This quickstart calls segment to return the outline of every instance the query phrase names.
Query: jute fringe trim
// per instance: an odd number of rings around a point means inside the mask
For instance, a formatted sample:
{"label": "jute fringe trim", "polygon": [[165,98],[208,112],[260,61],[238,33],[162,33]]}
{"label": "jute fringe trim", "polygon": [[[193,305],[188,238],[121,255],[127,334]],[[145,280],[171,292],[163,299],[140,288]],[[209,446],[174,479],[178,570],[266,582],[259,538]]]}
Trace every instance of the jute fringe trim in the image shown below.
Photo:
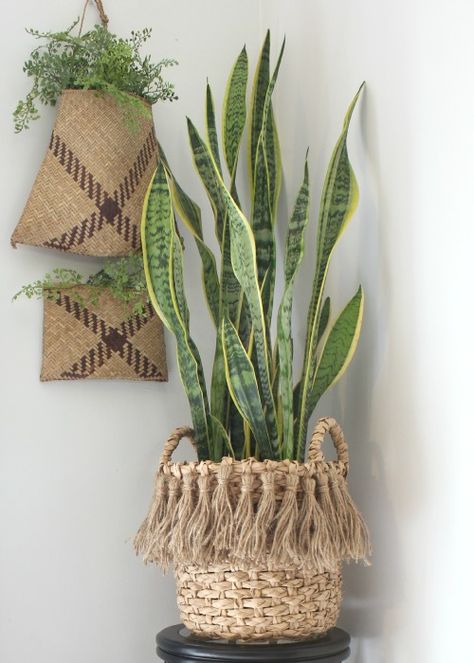
{"label": "jute fringe trim", "polygon": [[346,479],[347,461],[310,460],[306,463],[246,460],[238,461],[225,457],[220,464],[209,461],[185,463],[162,462],[157,473],[154,498],[147,517],[142,524],[135,538],[135,549],[145,560],[166,568],[171,564],[228,564],[237,566],[262,565],[268,568],[280,568],[287,565],[313,569],[319,573],[336,570],[341,560],[367,560],[370,554],[369,534],[363,519],[349,493]]}

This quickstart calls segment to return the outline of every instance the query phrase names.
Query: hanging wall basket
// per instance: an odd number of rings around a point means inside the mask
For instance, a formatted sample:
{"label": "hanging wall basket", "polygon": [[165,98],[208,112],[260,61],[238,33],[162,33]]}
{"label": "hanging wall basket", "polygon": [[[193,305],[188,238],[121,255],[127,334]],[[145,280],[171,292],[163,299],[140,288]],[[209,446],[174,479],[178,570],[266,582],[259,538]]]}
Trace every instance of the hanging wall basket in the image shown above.
{"label": "hanging wall basket", "polygon": [[[209,461],[186,463],[171,462],[171,455],[182,437],[193,439],[193,432],[187,428],[176,429],[167,442],[156,477],[155,495],[149,513],[135,539],[136,550],[148,561],[164,567],[173,564],[176,576],[178,603],[183,623],[196,634],[208,637],[231,639],[250,639],[304,638],[326,631],[337,623],[342,597],[341,562],[349,559],[366,560],[370,553],[369,537],[365,524],[348,491],[346,479],[348,468],[348,449],[341,429],[334,419],[326,418],[318,422],[312,438],[306,463],[291,461],[258,461],[252,458],[241,461],[225,458],[219,463]],[[326,432],[330,433],[337,451],[337,461],[327,461],[322,453],[321,447]]]}
{"label": "hanging wall basket", "polygon": [[91,90],[65,90],[61,98],[56,121],[47,152],[20,220],[11,238],[12,245],[25,244],[52,248],[73,253],[97,256],[120,256],[140,251],[140,220],[147,187],[157,163],[157,148],[150,105],[144,103],[144,113],[137,111],[137,120],[131,126],[122,106],[110,94]]}
{"label": "hanging wall basket", "polygon": [[57,290],[44,300],[43,357],[41,380],[114,379],[157,381],[167,381],[167,367],[162,323],[153,310],[151,304],[145,304],[145,315],[131,315],[123,301],[118,300],[106,289],[98,297],[90,286],[80,285]]}

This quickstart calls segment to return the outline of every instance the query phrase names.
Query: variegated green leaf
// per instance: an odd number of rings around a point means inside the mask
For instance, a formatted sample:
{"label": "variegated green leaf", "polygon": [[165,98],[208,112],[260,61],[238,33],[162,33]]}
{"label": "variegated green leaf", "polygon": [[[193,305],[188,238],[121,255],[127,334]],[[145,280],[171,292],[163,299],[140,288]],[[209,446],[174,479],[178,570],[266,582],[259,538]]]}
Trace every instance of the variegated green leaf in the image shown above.
{"label": "variegated green leaf", "polygon": [[194,159],[198,172],[205,187],[218,221],[219,233],[218,237],[221,245],[222,255],[220,310],[224,305],[227,309],[231,321],[236,323],[240,300],[240,287],[232,269],[230,255],[230,232],[227,217],[227,206],[221,188],[219,172],[208,147],[201,138],[192,122],[188,118],[188,131]]}
{"label": "variegated green leaf", "polygon": [[271,386],[271,377],[269,357],[270,353],[269,348],[266,321],[259,289],[256,262],[255,245],[251,229],[247,220],[243,215],[222,183],[228,208],[228,218],[230,223],[232,268],[242,288],[247,300],[253,328],[253,335],[258,368],[258,379],[265,409],[269,433],[273,444],[278,445],[278,433],[276,423],[276,413]]}
{"label": "variegated green leaf", "polygon": [[161,145],[158,143],[160,158],[165,168],[171,188],[173,203],[179,215],[190,231],[192,233],[202,261],[202,280],[208,307],[213,320],[217,327],[218,323],[219,289],[220,291],[219,281],[214,254],[207,246],[204,241],[202,228],[201,211],[199,207],[186,193],[182,188],[174,176],[172,172]]}
{"label": "variegated green leaf", "polygon": [[179,215],[193,235],[202,263],[202,280],[209,310],[215,325],[218,326],[219,322],[219,298],[220,288],[216,265],[215,257],[213,253],[204,242],[202,231],[201,211],[199,207],[184,191],[176,180],[172,176],[171,185],[174,205]]}
{"label": "variegated green leaf", "polygon": [[257,152],[255,174],[252,213],[252,228],[255,240],[258,277],[260,288],[263,286],[263,280],[271,267],[272,276],[269,275],[269,280],[274,280],[275,262],[275,251],[274,232],[268,175],[265,163],[265,147],[262,141],[260,141],[257,148]]}
{"label": "variegated green leaf", "polygon": [[180,266],[175,264],[175,260],[179,262],[180,256],[175,253],[177,239],[173,212],[171,205],[171,193],[164,165],[160,162],[148,189],[144,204],[144,211],[142,219],[142,244],[145,274],[150,298],[155,309],[165,324],[175,335],[177,343],[177,352],[179,372],[190,404],[191,413],[196,436],[199,458],[208,458],[209,450],[208,408],[203,377],[202,365],[194,345],[188,334],[186,323],[182,317],[175,287],[176,280],[180,280]]}
{"label": "variegated green leaf", "polygon": [[265,99],[270,79],[270,32],[268,29],[266,36],[260,55],[253,83],[251,102],[251,111],[249,127],[248,154],[248,167],[250,183],[250,190],[253,191],[254,187],[254,175],[258,140],[260,136],[262,124],[262,117]]}
{"label": "variegated green leaf", "polygon": [[215,451],[214,452],[213,460],[219,463],[222,459],[223,455],[222,449],[226,449],[231,457],[235,459],[235,453],[231,441],[227,432],[222,423],[211,414],[210,419]]}
{"label": "variegated green leaf", "polygon": [[275,220],[276,217],[278,204],[281,186],[282,170],[280,146],[277,128],[271,102],[270,104],[266,125],[265,146],[266,162],[268,175],[269,187],[271,194],[272,215]]}
{"label": "variegated green leaf", "polygon": [[331,302],[330,297],[326,297],[322,308],[320,318],[318,331],[317,336],[317,344],[318,346],[320,341],[325,333],[327,328],[330,316],[331,310]]}
{"label": "variegated green leaf", "polygon": [[234,178],[237,166],[239,150],[246,119],[246,94],[248,75],[248,58],[245,45],[238,57],[229,77],[226,90],[223,107],[223,138],[224,150],[227,166],[231,177]]}
{"label": "variegated green leaf", "polygon": [[236,204],[221,178],[213,161],[208,148],[201,138],[192,123],[188,119],[188,126],[195,157],[201,164],[206,163],[210,164],[214,171],[213,176],[206,175],[203,179],[205,186],[207,181],[216,181],[220,189],[219,195],[226,205],[226,221],[229,225],[230,237],[230,246],[232,269],[247,299],[250,316],[252,321],[258,367],[258,378],[261,388],[268,428],[271,440],[277,447],[278,441],[278,432],[276,426],[276,412],[271,387],[270,369],[268,360],[269,352],[267,340],[266,323],[259,289],[256,262],[256,255],[254,238],[249,223]]}
{"label": "variegated green leaf", "polygon": [[214,160],[219,171],[222,174],[219,150],[218,138],[216,126],[214,103],[210,85],[207,82],[206,91],[206,120],[208,141]]}
{"label": "variegated green leaf", "polygon": [[219,170],[213,158],[209,148],[199,135],[191,120],[187,117],[188,133],[195,166],[204,185],[215,216],[216,228],[216,235],[220,245],[222,245],[223,227],[225,222],[226,212],[226,205],[224,200],[219,182],[220,175]]}
{"label": "variegated green leaf", "polygon": [[242,302],[242,293],[240,285],[232,268],[231,255],[231,235],[229,219],[226,214],[224,223],[222,247],[221,282],[221,297],[220,308],[221,312],[226,311],[233,324],[239,325]]}
{"label": "variegated green leaf", "polygon": [[310,417],[323,393],[334,385],[345,372],[355,352],[359,340],[363,316],[364,300],[363,290],[360,286],[356,293],[340,314],[330,331],[323,347],[316,371],[309,402],[309,413]]}
{"label": "variegated green leaf", "polygon": [[320,326],[321,306],[326,278],[331,256],[336,244],[346,227],[357,206],[358,200],[358,186],[348,157],[347,144],[347,137],[351,117],[362,89],[361,87],[351,102],[343,124],[343,129],[334,149],[323,186],[319,215],[316,266],[308,317],[302,379],[301,380],[299,412],[299,427],[297,443],[297,456],[301,457],[305,447],[305,436],[309,416],[308,405],[317,364],[316,354],[318,341],[318,333]]}
{"label": "variegated green leaf", "polygon": [[190,316],[185,294],[184,285],[184,276],[182,268],[183,262],[183,250],[181,242],[176,233],[174,233],[173,260],[173,268],[174,288],[178,309],[182,320],[188,333],[189,333],[189,326]]}
{"label": "variegated green leaf", "polygon": [[269,320],[272,316],[272,308],[276,268],[274,231],[276,202],[278,198],[281,173],[280,157],[274,151],[278,144],[271,112],[271,98],[277,79],[285,45],[283,42],[275,69],[266,91],[261,118],[261,126],[255,155],[254,187],[252,201],[252,226],[255,239],[259,284],[262,289],[263,279],[267,277],[267,282],[263,301],[265,314]]}
{"label": "variegated green leaf", "polygon": [[285,287],[277,318],[277,340],[279,367],[279,394],[281,401],[283,436],[283,457],[292,459],[294,451],[293,428],[293,346],[291,324],[294,282],[297,271],[301,263],[304,252],[304,232],[308,222],[309,210],[309,197],[308,166],[305,162],[303,181],[299,191],[292,216],[290,220],[286,245],[285,260]]}
{"label": "variegated green leaf", "polygon": [[270,441],[254,368],[243,346],[235,329],[228,319],[224,318],[222,332],[222,339],[224,351],[226,377],[229,390],[236,406],[244,419],[248,422],[260,451],[265,458],[273,459],[277,457],[273,446]]}
{"label": "variegated green leaf", "polygon": [[[222,343],[221,322],[217,331],[216,344],[212,370],[210,394],[210,410],[213,417],[218,420],[228,429],[229,405],[229,395],[226,382],[224,357]],[[222,448],[223,439],[216,439],[214,447],[217,455]]]}

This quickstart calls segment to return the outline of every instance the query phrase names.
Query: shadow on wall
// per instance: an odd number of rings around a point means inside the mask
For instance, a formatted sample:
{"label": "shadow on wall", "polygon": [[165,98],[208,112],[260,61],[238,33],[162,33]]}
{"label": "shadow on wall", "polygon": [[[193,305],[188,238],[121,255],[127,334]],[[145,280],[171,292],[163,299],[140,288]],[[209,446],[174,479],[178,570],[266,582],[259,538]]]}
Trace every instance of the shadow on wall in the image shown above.
{"label": "shadow on wall", "polygon": [[[361,205],[359,211],[357,239],[352,235],[350,251],[357,256],[360,278],[366,290],[365,320],[359,348],[347,375],[333,393],[330,411],[343,422],[349,439],[351,493],[366,519],[371,533],[373,548],[372,566],[354,565],[346,566],[341,626],[349,631],[353,637],[351,663],[366,663],[370,660],[390,663],[397,651],[396,641],[402,625],[410,621],[406,614],[409,593],[421,589],[406,585],[406,570],[413,562],[403,557],[407,525],[411,526],[423,502],[424,482],[418,471],[420,462],[415,442],[419,434],[415,408],[415,386],[416,366],[412,359],[410,344],[414,326],[411,307],[401,307],[394,274],[408,280],[412,278],[412,245],[399,225],[395,231],[393,224],[399,221],[388,203],[389,197],[383,189],[391,184],[378,174],[384,172],[384,162],[378,142],[378,118],[370,95],[365,95],[361,109],[363,169],[365,181],[361,182]],[[411,173],[406,165],[404,191],[411,192]],[[403,250],[394,258],[393,238],[402,241]],[[407,660],[416,660],[410,653],[406,652]]]}

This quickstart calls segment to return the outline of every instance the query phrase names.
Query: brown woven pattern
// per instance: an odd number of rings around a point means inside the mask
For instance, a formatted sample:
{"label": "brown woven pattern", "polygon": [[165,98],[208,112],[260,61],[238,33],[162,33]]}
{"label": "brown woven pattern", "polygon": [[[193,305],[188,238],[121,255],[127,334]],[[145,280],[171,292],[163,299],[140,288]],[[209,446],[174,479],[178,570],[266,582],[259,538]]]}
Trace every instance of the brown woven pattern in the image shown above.
{"label": "brown woven pattern", "polygon": [[299,639],[322,633],[335,626],[339,615],[342,598],[342,580],[340,571],[316,574],[302,571],[296,568],[273,570],[250,568],[230,569],[224,566],[210,566],[204,569],[193,565],[185,565],[175,569],[178,605],[182,622],[196,634],[213,638],[263,640],[280,638]]}
{"label": "brown woven pattern", "polygon": [[111,95],[89,90],[66,90],[62,96],[55,125],[46,155],[35,181],[24,211],[11,239],[13,247],[18,243],[48,247],[79,254],[98,256],[119,256],[138,251],[140,247],[140,221],[145,194],[157,161],[157,150],[152,117],[140,116],[138,127],[134,130],[126,124],[124,112]]}
{"label": "brown woven pattern", "polygon": [[167,381],[166,357],[162,324],[150,305],[146,305],[146,317],[137,315],[129,317],[124,303],[113,298],[109,291],[101,292],[97,302],[93,302],[93,294],[89,286],[76,286],[59,290],[55,299],[44,299],[43,358],[41,380],[114,379],[157,381]]}

